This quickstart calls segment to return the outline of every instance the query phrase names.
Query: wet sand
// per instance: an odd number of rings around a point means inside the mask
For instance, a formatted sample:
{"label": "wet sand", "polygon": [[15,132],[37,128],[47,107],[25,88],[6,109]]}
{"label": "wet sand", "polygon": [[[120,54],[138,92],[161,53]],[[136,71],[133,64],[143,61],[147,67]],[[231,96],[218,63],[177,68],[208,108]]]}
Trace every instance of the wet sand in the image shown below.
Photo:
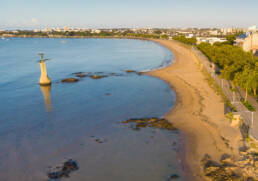
{"label": "wet sand", "polygon": [[190,49],[178,42],[171,40],[153,40],[156,42],[166,47],[174,53],[174,62],[170,65],[161,69],[151,71],[146,73],[148,75],[157,77],[167,82],[176,94],[176,105],[164,117],[174,124],[173,125],[182,131],[185,137],[185,141],[181,144],[183,148],[179,156],[180,156],[185,170],[191,178],[191,180],[204,180],[207,179],[203,176],[200,162],[204,155],[208,154],[215,160],[219,160],[223,154],[227,153],[236,157],[238,156],[238,147],[242,144],[240,131],[237,129],[230,126],[229,120],[224,117],[224,104],[221,99],[212,88],[210,88],[198,64],[198,60]]}

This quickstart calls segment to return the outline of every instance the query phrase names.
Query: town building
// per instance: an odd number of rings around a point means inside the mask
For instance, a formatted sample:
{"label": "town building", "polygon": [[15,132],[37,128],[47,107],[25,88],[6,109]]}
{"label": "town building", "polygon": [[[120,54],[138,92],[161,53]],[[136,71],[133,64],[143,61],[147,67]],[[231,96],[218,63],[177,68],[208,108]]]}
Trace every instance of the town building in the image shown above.
{"label": "town building", "polygon": [[203,42],[206,42],[211,44],[212,45],[217,42],[221,42],[220,43],[228,41],[224,38],[210,37],[198,37],[196,38],[197,40],[197,44],[199,44]]}
{"label": "town building", "polygon": [[44,28],[44,29],[40,31],[47,33],[52,32],[52,29],[50,28]]}
{"label": "town building", "polygon": [[194,36],[195,35],[191,33],[187,35],[186,38],[193,38]]}
{"label": "town building", "polygon": [[237,36],[235,41],[235,45],[240,46],[242,47],[244,42],[247,37],[247,34],[242,34]]}
{"label": "town building", "polygon": [[223,28],[219,31],[221,31],[223,35],[233,34],[239,32],[243,30],[239,28]]}
{"label": "town building", "polygon": [[219,35],[219,34],[218,30],[213,30],[209,31],[209,34],[213,36],[215,36]]}
{"label": "town building", "polygon": [[102,31],[98,29],[93,29],[92,28],[91,33],[96,33],[98,34]]}
{"label": "town building", "polygon": [[65,31],[65,32],[70,30],[71,29],[67,26],[64,26],[63,30]]}
{"label": "town building", "polygon": [[243,43],[243,50],[247,52],[251,52],[250,51],[254,53],[255,55],[258,49],[258,33],[254,33],[252,34],[245,39]]}
{"label": "town building", "polygon": [[249,33],[250,32],[256,32],[258,30],[256,25],[254,25],[248,28]]}
{"label": "town building", "polygon": [[61,29],[57,27],[56,27],[52,29],[54,30],[53,31],[57,32],[61,32]]}

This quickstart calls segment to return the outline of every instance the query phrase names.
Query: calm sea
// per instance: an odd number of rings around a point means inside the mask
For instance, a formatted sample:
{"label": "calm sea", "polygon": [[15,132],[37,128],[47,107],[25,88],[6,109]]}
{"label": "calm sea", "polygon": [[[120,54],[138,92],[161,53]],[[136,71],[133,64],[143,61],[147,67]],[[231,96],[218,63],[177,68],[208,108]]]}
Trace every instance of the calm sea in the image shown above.
{"label": "calm sea", "polygon": [[[181,135],[179,131],[169,131],[152,128],[144,128],[139,131],[131,129],[130,125],[120,124],[123,120],[132,118],[153,117],[161,117],[169,111],[174,103],[175,95],[165,82],[156,78],[132,73],[126,73],[125,70],[129,69],[140,71],[158,68],[167,64],[173,57],[172,53],[167,49],[153,42],[138,40],[114,39],[68,39],[13,38],[9,39],[0,39],[0,181],[48,181],[47,172],[67,160],[72,159],[78,163],[79,170],[72,172],[69,177],[60,180],[84,181],[167,181],[170,175],[175,174],[181,176],[176,180],[186,180],[178,156],[179,146]],[[52,59],[46,62],[48,73],[52,81],[52,87],[40,87],[38,81],[40,76],[39,55],[40,51],[44,53],[46,58]],[[100,72],[111,76],[96,80],[86,77],[75,83],[59,83],[64,78],[73,77],[75,72]]]}

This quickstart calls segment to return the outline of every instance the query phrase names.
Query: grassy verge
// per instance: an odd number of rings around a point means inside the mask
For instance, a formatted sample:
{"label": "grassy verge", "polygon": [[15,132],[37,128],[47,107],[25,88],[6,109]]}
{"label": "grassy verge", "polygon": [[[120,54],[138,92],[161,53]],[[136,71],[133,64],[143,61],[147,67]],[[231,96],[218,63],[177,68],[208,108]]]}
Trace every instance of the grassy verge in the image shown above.
{"label": "grassy verge", "polygon": [[225,115],[227,119],[228,118],[230,121],[231,124],[233,120],[233,114],[234,113],[230,112]]}
{"label": "grassy verge", "polygon": [[203,69],[202,72],[209,85],[217,94],[218,95],[222,98],[223,102],[226,103],[226,104],[233,112],[237,112],[236,108],[234,107],[228,99],[226,95],[225,95],[220,87],[211,76],[207,71]]}
{"label": "grassy verge", "polygon": [[254,107],[247,101],[241,100],[242,104],[250,111],[252,112],[256,111]]}

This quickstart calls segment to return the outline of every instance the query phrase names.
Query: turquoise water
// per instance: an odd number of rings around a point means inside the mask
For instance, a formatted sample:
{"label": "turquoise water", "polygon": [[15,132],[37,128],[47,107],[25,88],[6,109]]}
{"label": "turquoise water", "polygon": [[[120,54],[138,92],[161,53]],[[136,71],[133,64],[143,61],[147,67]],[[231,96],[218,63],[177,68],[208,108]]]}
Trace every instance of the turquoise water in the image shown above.
{"label": "turquoise water", "polygon": [[[112,39],[67,39],[13,38],[4,40],[0,39],[0,151],[0,181],[32,181],[48,180],[47,175],[50,166],[58,166],[69,158],[77,161],[79,169],[63,180],[83,180],[96,181],[101,180],[112,181],[131,180],[166,181],[171,174],[177,174],[181,177],[177,180],[186,180],[178,156],[179,144],[181,136],[180,131],[168,131],[159,129],[147,128],[137,131],[130,129],[130,125],[121,124],[122,120],[133,118],[150,117],[161,117],[168,112],[174,104],[175,96],[166,83],[156,78],[132,73],[126,73],[125,70],[130,69],[140,71],[158,68],[167,64],[174,57],[169,50],[153,42],[140,40]],[[67,84],[59,82],[64,78],[73,77],[75,72],[102,72],[106,74],[115,73],[119,75],[96,80],[86,77],[75,83]],[[39,87],[40,68],[37,62],[39,52],[44,52],[46,57],[52,59],[46,62],[48,73],[52,81],[52,87]],[[97,142],[97,138],[101,143]]]}

